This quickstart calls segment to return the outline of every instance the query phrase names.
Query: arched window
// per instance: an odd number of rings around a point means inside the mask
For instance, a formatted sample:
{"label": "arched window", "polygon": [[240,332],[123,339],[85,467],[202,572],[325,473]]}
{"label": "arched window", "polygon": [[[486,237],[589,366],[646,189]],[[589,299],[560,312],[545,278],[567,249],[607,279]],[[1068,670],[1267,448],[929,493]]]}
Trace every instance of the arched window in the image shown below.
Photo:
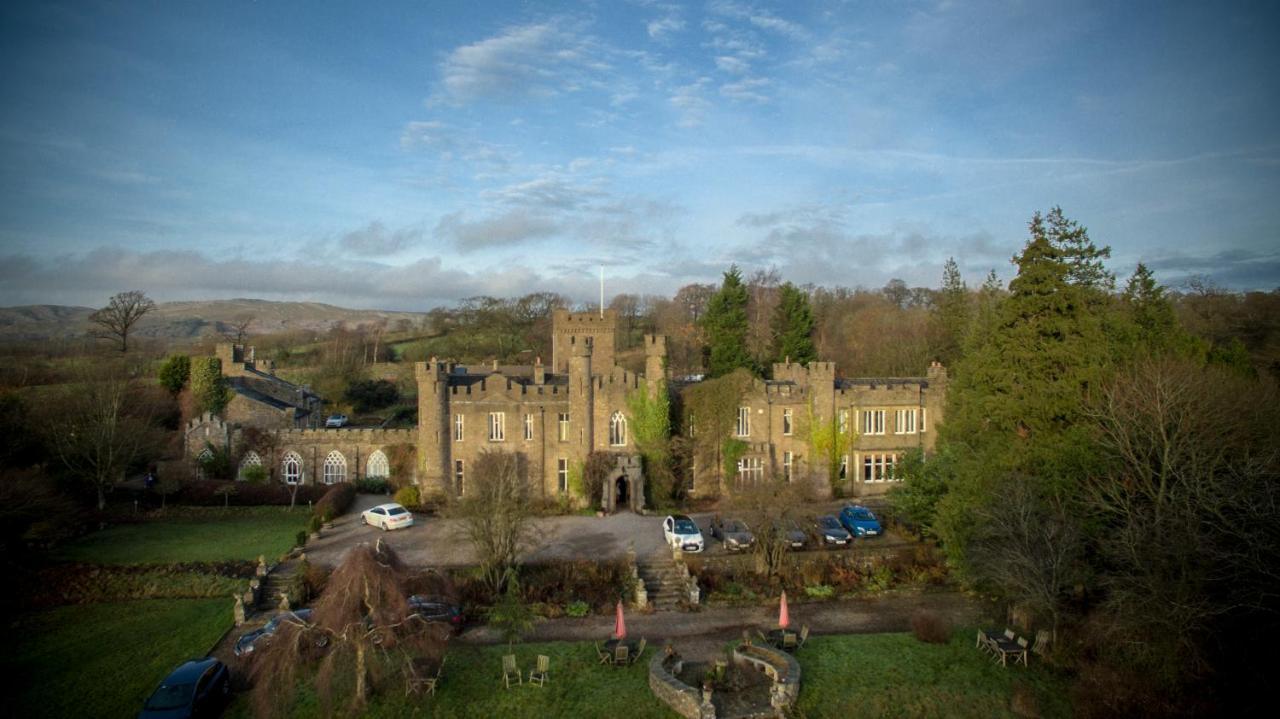
{"label": "arched window", "polygon": [[297,484],[301,481],[302,475],[302,458],[298,453],[290,451],[284,457],[282,463],[282,477],[287,484]]}
{"label": "arched window", "polygon": [[339,451],[335,450],[329,453],[326,458],[323,467],[323,480],[325,484],[335,484],[345,481],[346,477],[346,461],[344,456]]}
{"label": "arched window", "polygon": [[206,473],[206,466],[214,457],[212,451],[207,447],[196,456],[196,475],[198,480],[203,480],[207,478]]}
{"label": "arched window", "polygon": [[365,476],[369,479],[388,479],[390,475],[388,458],[381,450],[377,450],[370,455],[366,464]]}
{"label": "arched window", "polygon": [[261,457],[254,451],[249,451],[244,456],[241,461],[238,474],[237,479],[244,480],[244,471],[250,467],[262,465]]}
{"label": "arched window", "polygon": [[627,442],[627,422],[625,416],[620,412],[615,412],[611,417],[609,427],[609,442],[610,446],[625,446]]}

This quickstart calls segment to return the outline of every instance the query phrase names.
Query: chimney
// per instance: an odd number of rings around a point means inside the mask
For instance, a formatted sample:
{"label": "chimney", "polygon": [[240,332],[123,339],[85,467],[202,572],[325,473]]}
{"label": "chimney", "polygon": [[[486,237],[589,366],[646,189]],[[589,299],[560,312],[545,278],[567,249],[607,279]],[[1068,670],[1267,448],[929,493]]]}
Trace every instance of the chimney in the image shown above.
{"label": "chimney", "polygon": [[536,358],[533,370],[533,381],[535,385],[541,385],[545,384],[545,367],[542,363],[540,356]]}

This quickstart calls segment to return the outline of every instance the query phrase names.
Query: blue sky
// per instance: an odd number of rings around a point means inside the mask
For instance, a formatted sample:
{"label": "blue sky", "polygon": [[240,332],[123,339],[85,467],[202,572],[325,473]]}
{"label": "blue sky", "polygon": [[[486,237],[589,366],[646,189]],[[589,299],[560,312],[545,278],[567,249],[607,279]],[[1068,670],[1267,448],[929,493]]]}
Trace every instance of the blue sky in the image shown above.
{"label": "blue sky", "polygon": [[1123,276],[1144,260],[1172,287],[1200,274],[1234,290],[1280,287],[1280,157],[1277,13],[1269,3],[893,2],[618,2],[559,3],[5,3],[0,13],[0,304],[102,304],[113,292],[138,288],[160,301],[250,296],[391,309],[424,309],[475,294],[514,295],[549,289],[589,300],[604,264],[610,292],[668,293],[689,282],[713,282],[732,261],[749,270],[773,266],[796,283],[880,287],[892,278],[936,287],[946,257],[955,256],[971,283],[993,268],[1007,278],[1031,213],[1059,204],[1113,250],[1113,268]]}

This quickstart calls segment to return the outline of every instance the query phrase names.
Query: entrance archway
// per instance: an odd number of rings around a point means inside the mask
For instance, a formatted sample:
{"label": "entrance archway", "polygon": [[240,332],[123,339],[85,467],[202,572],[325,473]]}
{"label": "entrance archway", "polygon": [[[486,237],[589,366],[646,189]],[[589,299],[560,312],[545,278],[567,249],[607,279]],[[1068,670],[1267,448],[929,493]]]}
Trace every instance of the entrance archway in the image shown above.
{"label": "entrance archway", "polygon": [[617,509],[628,508],[630,505],[629,481],[625,475],[619,475],[615,481],[615,506]]}

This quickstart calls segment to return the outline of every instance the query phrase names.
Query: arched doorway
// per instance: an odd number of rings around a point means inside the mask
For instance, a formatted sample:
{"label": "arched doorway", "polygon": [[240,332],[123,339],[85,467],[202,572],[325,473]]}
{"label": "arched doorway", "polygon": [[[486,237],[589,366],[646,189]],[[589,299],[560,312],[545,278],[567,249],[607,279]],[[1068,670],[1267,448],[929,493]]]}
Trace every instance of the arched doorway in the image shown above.
{"label": "arched doorway", "polygon": [[630,495],[628,478],[624,475],[619,475],[615,480],[615,507],[619,510],[630,507]]}

